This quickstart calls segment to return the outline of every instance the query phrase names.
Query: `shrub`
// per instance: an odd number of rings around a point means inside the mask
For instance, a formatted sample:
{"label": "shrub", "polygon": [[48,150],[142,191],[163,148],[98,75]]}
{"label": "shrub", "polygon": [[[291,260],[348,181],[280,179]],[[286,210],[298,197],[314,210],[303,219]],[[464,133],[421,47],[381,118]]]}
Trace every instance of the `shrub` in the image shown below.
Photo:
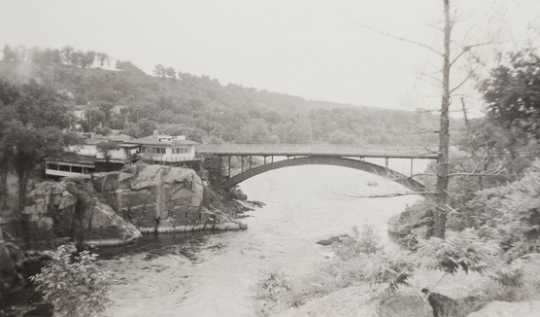
{"label": "shrub", "polygon": [[382,250],[380,242],[380,238],[376,233],[373,227],[365,223],[360,231],[356,225],[353,229],[353,237],[345,236],[346,238],[341,239],[339,244],[334,246],[334,250],[338,257],[344,260],[350,259],[365,254],[374,254]]}
{"label": "shrub", "polygon": [[52,253],[52,260],[42,268],[41,272],[31,277],[31,279],[36,285],[37,290],[43,293],[44,299],[52,305],[54,310],[54,316],[63,317],[69,317],[73,316],[84,317],[92,317],[97,316],[104,311],[108,302],[108,292],[111,281],[111,277],[109,273],[102,270],[96,263],[97,255],[87,251],[83,251],[77,254],[75,246],[71,244],[59,246],[56,251]]}
{"label": "shrub", "polygon": [[496,243],[489,241],[483,241],[472,229],[467,229],[457,234],[451,235],[445,240],[433,237],[428,240],[421,241],[417,252],[420,265],[424,266],[430,269],[440,270],[451,274],[455,273],[460,269],[466,272],[477,272],[482,273],[487,269],[494,266],[499,259],[500,249]]}

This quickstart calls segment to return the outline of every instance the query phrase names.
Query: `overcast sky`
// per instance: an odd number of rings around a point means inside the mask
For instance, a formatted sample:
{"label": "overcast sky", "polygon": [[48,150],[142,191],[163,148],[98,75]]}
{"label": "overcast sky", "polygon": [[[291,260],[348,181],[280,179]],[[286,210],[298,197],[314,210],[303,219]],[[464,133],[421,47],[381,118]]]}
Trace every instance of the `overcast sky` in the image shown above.
{"label": "overcast sky", "polygon": [[[0,44],[52,47],[71,45],[79,49],[103,51],[115,58],[129,60],[150,72],[154,65],[159,63],[196,75],[206,74],[225,83],[230,82],[252,87],[302,96],[306,98],[399,109],[434,108],[438,104],[439,85],[421,74],[435,72],[440,62],[428,51],[385,37],[362,28],[366,25],[440,47],[441,35],[434,26],[441,21],[442,0],[192,0],[156,0],[152,1],[134,0],[47,0],[0,0]],[[459,23],[456,27],[456,44],[495,39],[504,41],[504,49],[521,47],[540,30],[540,0],[459,0],[455,5],[458,9]],[[459,81],[459,70],[454,81]]]}

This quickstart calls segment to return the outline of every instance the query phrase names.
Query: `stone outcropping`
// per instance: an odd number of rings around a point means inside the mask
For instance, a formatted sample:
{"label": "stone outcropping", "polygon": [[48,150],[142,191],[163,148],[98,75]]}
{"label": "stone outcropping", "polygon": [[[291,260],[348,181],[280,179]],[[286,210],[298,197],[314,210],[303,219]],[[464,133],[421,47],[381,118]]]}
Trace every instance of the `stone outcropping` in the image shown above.
{"label": "stone outcropping", "polygon": [[540,309],[540,301],[536,300],[537,301],[511,302],[496,301],[488,304],[482,309],[476,312],[469,314],[468,317],[534,317],[538,316]]}
{"label": "stone outcropping", "polygon": [[202,181],[192,169],[158,165],[151,165],[139,164],[121,172],[117,172],[94,174],[92,184],[101,200],[110,205],[113,209],[138,227],[145,228],[164,227],[171,227],[204,223],[206,219],[200,209],[202,205],[204,189]]}
{"label": "stone outcropping", "polygon": [[67,237],[72,237],[87,240],[103,240],[112,239],[124,242],[129,242],[141,236],[141,234],[134,225],[121,217],[109,206],[98,199],[91,185],[80,179],[67,179],[60,182],[47,181],[37,184],[28,196],[29,203],[24,212],[30,231],[30,240],[37,241],[44,241]]}
{"label": "stone outcropping", "polygon": [[227,203],[219,202],[222,197],[216,194],[209,200],[204,198],[212,191],[205,187],[199,176],[192,169],[158,165],[137,164],[121,171],[94,174],[90,180],[75,178],[67,178],[59,182],[48,181],[37,184],[28,196],[28,204],[24,212],[28,224],[33,228],[31,240],[42,240],[63,238],[67,237],[84,240],[92,244],[107,245],[126,243],[138,238],[145,232],[179,232],[199,230],[231,230],[246,229],[245,225],[235,220],[233,214],[225,213]]}
{"label": "stone outcropping", "polygon": [[428,235],[432,219],[430,211],[434,208],[429,201],[423,201],[406,208],[403,212],[391,218],[390,219],[388,225],[388,231],[391,236],[399,240],[407,237],[413,235],[419,238],[424,238]]}

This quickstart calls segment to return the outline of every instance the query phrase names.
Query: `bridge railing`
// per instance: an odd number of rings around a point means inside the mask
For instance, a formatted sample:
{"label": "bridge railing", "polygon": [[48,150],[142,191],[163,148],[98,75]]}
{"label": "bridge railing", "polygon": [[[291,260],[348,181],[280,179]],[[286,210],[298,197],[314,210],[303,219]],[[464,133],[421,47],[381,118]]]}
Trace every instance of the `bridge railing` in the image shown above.
{"label": "bridge railing", "polygon": [[379,146],[357,145],[308,144],[199,144],[196,149],[199,154],[232,155],[249,155],[266,156],[275,155],[273,156],[314,155],[330,156],[371,157],[411,158],[417,158],[436,159],[436,152],[430,148],[421,147]]}

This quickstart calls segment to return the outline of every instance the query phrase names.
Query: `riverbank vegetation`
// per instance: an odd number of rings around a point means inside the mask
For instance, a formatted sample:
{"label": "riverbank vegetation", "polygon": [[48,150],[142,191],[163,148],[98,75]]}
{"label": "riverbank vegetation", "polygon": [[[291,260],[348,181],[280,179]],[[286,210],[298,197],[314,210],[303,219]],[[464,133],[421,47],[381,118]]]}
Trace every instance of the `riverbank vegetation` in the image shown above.
{"label": "riverbank vegetation", "polygon": [[43,294],[43,299],[52,305],[53,316],[64,317],[78,316],[83,317],[87,317],[100,316],[105,310],[109,301],[108,295],[109,287],[113,282],[111,274],[100,267],[96,264],[97,255],[88,251],[77,252],[77,248],[72,243],[58,247],[54,252],[49,252],[50,258],[41,270],[41,272],[31,277],[31,281],[36,284],[36,289]]}
{"label": "riverbank vegetation", "polygon": [[[299,316],[323,316],[333,310],[335,316],[386,316],[380,309],[389,309],[388,302],[392,300],[402,304],[398,314],[388,316],[424,316],[427,307],[430,316],[467,316],[478,310],[473,316],[489,316],[489,308],[501,301],[537,303],[540,299],[540,135],[540,104],[537,97],[540,92],[540,59],[534,49],[507,54],[484,81],[480,81],[478,86],[487,104],[487,117],[469,121],[450,156],[449,175],[448,204],[441,206],[428,196],[391,221],[390,232],[400,245],[398,250],[379,248],[371,230],[365,227],[358,233],[324,240],[335,256],[309,276],[286,276],[275,271],[259,286],[260,315]],[[441,211],[446,219],[448,233],[445,239],[433,238],[433,214]],[[434,173],[428,171],[420,176],[431,192],[435,186]],[[361,301],[364,305],[359,307],[354,301]],[[481,310],[487,304],[488,310]],[[533,316],[533,309],[528,313]]]}

